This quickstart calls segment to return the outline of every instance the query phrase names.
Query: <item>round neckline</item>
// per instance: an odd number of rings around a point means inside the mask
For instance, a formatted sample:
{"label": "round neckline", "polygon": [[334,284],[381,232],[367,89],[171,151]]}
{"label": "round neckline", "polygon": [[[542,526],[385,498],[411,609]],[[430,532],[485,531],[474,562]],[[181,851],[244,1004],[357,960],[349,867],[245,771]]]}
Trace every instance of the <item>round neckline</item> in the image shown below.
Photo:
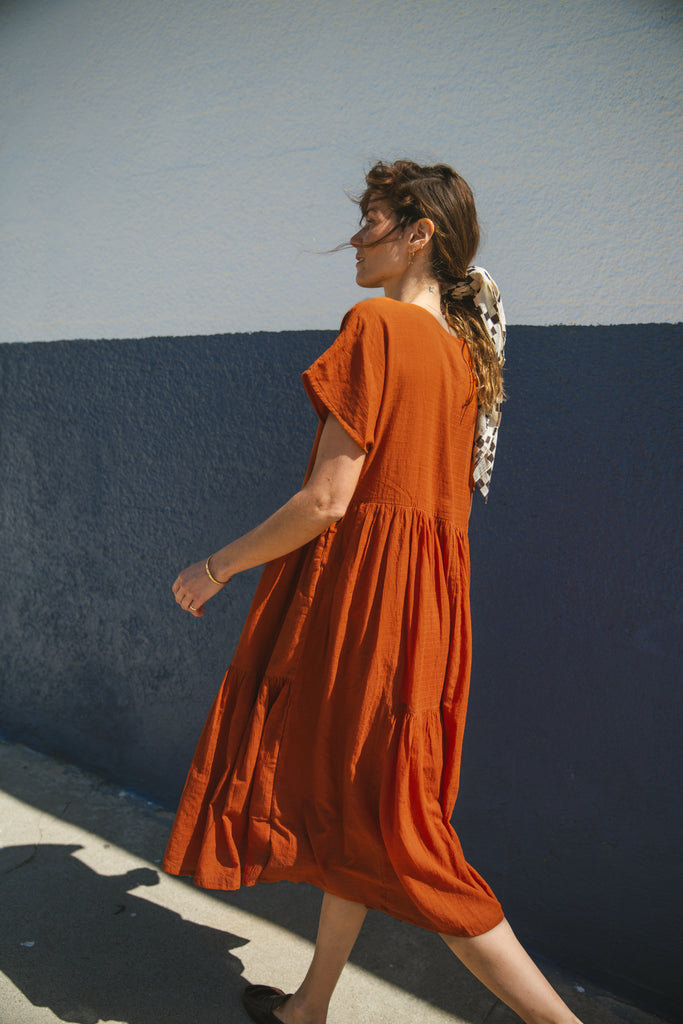
{"label": "round neckline", "polygon": [[440,321],[435,314],[425,307],[414,302],[398,300],[393,299],[387,296],[381,296],[384,298],[399,305],[406,305],[420,310],[430,317],[430,318],[442,332],[452,339],[460,337],[460,335],[452,333],[450,329],[444,326]]}

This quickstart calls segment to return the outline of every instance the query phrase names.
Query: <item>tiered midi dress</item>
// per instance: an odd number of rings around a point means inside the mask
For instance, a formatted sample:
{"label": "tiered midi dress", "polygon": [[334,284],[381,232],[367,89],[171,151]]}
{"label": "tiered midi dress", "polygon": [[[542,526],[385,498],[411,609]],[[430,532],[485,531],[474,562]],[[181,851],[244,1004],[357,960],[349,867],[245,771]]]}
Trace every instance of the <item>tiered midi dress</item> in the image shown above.
{"label": "tiered midi dress", "polygon": [[500,905],[486,883],[467,862],[450,820],[456,798],[471,662],[468,527],[476,401],[467,348],[422,307],[385,298],[373,298],[355,305],[346,316],[336,341],[303,375],[305,387],[321,422],[308,471],[314,463],[321,427],[330,411],[368,455],[346,515],[306,546],[266,564],[234,657],[205,726],[184,789],[163,864],[168,873],[192,875],[198,885],[219,890],[285,879],[312,883],[323,890],[434,931],[462,935],[482,934],[503,920]]}

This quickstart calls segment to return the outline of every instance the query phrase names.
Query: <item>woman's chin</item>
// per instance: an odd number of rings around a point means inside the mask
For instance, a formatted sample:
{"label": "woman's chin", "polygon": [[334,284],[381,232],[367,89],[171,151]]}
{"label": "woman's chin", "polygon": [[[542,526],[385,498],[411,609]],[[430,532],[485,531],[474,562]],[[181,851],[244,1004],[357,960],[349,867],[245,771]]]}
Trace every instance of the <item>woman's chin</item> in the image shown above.
{"label": "woman's chin", "polygon": [[356,284],[363,288],[381,288],[383,283],[371,279],[367,276],[363,274],[362,269],[358,268],[356,272]]}

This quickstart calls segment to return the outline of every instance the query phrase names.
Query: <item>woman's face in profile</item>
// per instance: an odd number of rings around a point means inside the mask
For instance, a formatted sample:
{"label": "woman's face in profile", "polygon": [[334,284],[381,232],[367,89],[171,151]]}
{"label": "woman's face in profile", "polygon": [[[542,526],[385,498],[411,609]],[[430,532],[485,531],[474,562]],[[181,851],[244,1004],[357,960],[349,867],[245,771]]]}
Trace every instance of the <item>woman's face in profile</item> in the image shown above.
{"label": "woman's face in profile", "polygon": [[396,217],[383,200],[371,200],[358,232],[350,239],[350,243],[356,250],[356,281],[359,286],[369,288],[385,287],[388,282],[401,276],[405,271],[408,265],[407,245],[403,239],[404,232],[396,230]]}

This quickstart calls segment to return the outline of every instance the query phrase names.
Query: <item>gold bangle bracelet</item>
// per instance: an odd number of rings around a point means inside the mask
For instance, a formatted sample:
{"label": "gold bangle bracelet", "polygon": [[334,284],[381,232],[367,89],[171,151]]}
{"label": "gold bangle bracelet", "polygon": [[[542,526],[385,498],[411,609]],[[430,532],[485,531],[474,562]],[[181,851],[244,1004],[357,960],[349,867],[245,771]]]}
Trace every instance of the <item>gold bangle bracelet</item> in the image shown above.
{"label": "gold bangle bracelet", "polygon": [[217,585],[222,587],[226,585],[228,581],[222,582],[216,579],[213,575],[210,568],[210,559],[212,556],[210,555],[207,559],[205,565],[205,569],[207,574],[212,582]]}

